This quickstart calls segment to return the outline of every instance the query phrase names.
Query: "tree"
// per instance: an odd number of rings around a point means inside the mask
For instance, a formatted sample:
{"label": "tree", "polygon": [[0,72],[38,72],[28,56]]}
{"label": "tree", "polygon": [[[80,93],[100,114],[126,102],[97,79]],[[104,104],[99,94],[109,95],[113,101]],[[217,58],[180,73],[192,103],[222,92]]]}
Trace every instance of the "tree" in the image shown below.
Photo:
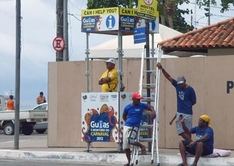
{"label": "tree", "polygon": [[[223,12],[227,11],[232,7],[229,5],[233,5],[234,7],[234,1],[232,0],[221,0],[221,3],[222,9],[219,11],[223,13]],[[215,5],[216,5],[216,0],[196,0],[196,2],[199,6],[200,7],[204,6],[208,6],[209,3]]]}
{"label": "tree", "polygon": [[234,7],[234,1],[232,0],[221,0],[221,5],[223,8],[222,7],[221,12],[227,11],[230,7],[231,9],[230,5],[231,3]]}
{"label": "tree", "polygon": [[[158,8],[160,15],[160,23],[174,29],[174,25],[175,25],[175,29],[181,32],[186,32],[191,30],[194,27],[186,23],[185,19],[182,16],[182,14],[189,14],[188,8],[184,10],[178,9],[178,5],[182,4],[183,3],[187,3],[190,1],[186,0],[169,0],[163,1],[165,0],[160,0],[158,3]],[[106,7],[115,7],[117,6],[127,8],[136,8],[138,3],[138,0],[99,0],[88,0],[87,7],[88,9],[92,9]]]}

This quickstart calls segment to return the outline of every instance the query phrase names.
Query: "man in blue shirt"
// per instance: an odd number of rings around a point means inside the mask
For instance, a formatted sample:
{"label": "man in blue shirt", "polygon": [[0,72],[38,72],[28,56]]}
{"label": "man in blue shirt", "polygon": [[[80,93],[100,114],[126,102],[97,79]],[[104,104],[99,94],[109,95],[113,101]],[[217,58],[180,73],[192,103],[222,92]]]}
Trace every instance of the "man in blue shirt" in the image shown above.
{"label": "man in blue shirt", "polygon": [[137,146],[141,148],[141,151],[143,155],[146,151],[146,147],[139,142],[138,143],[137,136],[138,138],[138,133],[143,114],[143,111],[148,111],[149,109],[152,113],[151,114],[152,118],[155,118],[156,116],[155,111],[153,107],[139,101],[143,98],[142,97],[138,92],[134,92],[132,95],[132,100],[134,101],[126,106],[125,106],[122,117],[125,122],[123,133],[123,148],[125,151],[126,156],[128,161],[128,163],[123,166],[130,166],[130,161],[131,159],[130,154],[131,156],[130,145],[132,145]]}
{"label": "man in blue shirt", "polygon": [[198,122],[198,126],[196,126],[190,129],[187,128],[184,122],[184,118],[182,117],[180,117],[180,121],[185,132],[189,134],[196,134],[196,139],[194,142],[191,138],[191,140],[184,140],[180,141],[179,146],[179,148],[183,163],[182,163],[177,166],[188,166],[186,156],[186,152],[195,155],[194,161],[192,165],[189,166],[197,166],[197,163],[201,155],[202,156],[208,155],[213,153],[214,145],[214,133],[212,128],[211,127],[210,118],[209,116],[204,114],[205,115],[201,115]]}
{"label": "man in blue shirt", "polygon": [[192,126],[192,119],[193,111],[192,106],[196,104],[196,96],[195,92],[193,88],[187,84],[186,85],[186,80],[184,76],[179,76],[176,80],[171,77],[162,66],[161,63],[158,63],[157,66],[160,70],[161,69],[164,75],[172,84],[175,88],[176,89],[177,101],[177,113],[173,118],[170,123],[171,124],[176,118],[176,122],[177,134],[181,136],[182,136],[182,138],[186,140],[190,140],[192,136],[185,133],[179,121],[179,117],[182,116],[183,116],[185,120],[185,124],[189,130]]}

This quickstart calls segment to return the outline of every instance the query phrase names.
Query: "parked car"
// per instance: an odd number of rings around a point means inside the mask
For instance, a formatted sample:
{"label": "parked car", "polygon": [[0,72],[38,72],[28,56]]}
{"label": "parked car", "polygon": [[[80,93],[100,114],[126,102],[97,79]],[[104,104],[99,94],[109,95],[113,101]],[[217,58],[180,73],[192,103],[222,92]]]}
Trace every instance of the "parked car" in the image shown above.
{"label": "parked car", "polygon": [[[45,133],[48,127],[48,123],[47,119],[42,119],[44,120],[41,120],[35,123],[37,124],[34,125],[34,129],[37,133],[41,134]],[[41,104],[40,104],[34,107],[33,110],[47,110],[48,112],[48,103],[43,103]]]}

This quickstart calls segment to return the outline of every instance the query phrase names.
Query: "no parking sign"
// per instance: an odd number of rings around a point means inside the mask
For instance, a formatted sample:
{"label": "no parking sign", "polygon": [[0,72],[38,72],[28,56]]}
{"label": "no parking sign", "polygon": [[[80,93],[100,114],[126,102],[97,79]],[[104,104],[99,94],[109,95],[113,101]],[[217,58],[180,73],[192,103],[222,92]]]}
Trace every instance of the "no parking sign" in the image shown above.
{"label": "no parking sign", "polygon": [[65,47],[65,43],[63,37],[55,37],[52,44],[54,49],[59,52],[63,51],[64,47]]}

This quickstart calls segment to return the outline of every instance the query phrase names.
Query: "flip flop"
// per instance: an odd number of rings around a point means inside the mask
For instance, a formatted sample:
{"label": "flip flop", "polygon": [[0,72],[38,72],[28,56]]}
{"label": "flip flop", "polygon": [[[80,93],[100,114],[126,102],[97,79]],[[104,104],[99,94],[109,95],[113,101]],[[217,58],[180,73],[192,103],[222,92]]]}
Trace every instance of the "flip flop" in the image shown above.
{"label": "flip flop", "polygon": [[185,166],[181,163],[176,166]]}

